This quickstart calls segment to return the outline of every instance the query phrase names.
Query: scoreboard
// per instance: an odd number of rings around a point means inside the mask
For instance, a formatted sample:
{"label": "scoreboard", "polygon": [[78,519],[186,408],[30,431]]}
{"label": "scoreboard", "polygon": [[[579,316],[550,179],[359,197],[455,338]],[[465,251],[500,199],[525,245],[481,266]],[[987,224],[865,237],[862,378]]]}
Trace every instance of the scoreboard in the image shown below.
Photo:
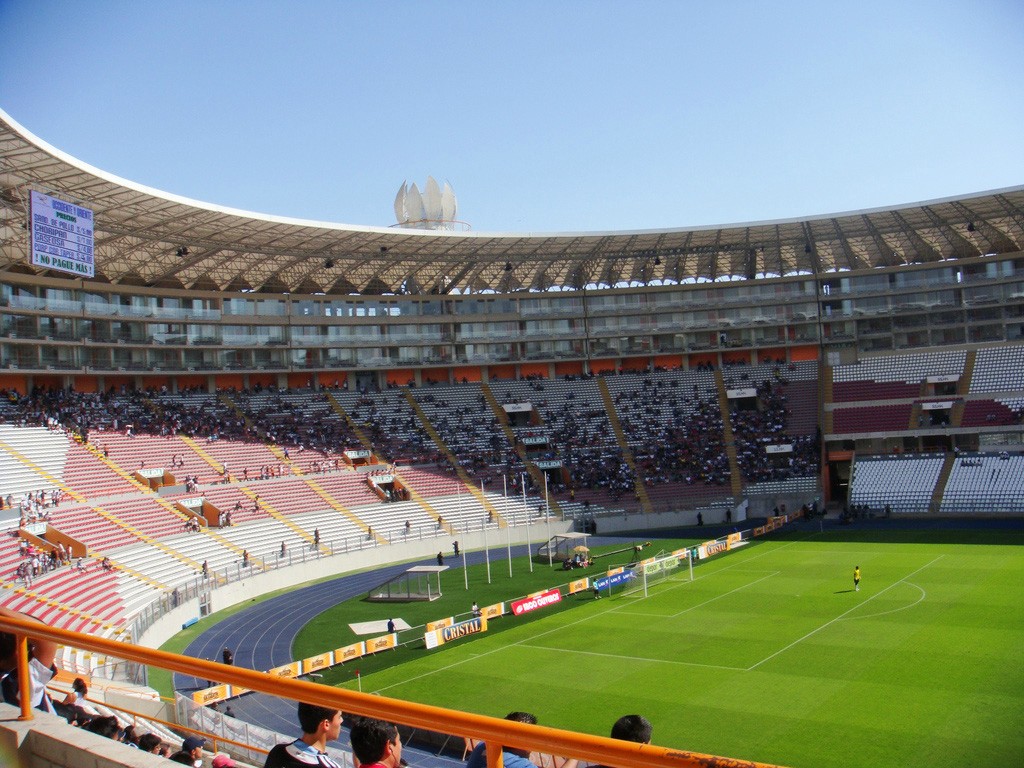
{"label": "scoreboard", "polygon": [[95,277],[94,248],[94,226],[93,211],[75,204],[69,203],[39,192],[31,191],[30,261],[34,266],[66,272],[81,277]]}

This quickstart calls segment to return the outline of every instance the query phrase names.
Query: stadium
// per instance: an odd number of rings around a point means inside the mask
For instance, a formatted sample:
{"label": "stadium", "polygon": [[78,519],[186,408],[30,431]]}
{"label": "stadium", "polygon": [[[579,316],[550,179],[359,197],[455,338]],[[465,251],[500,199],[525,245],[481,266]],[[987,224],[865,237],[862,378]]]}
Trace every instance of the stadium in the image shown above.
{"label": "stadium", "polygon": [[[1024,186],[872,210],[725,226],[643,231],[528,235],[400,227],[357,227],[253,214],[162,193],[93,168],[51,146],[0,111],[0,522],[0,606],[36,617],[59,634],[57,692],[87,676],[99,710],[178,738],[190,729],[253,765],[291,722],[254,690],[298,698],[309,680],[334,680],[351,709],[453,737],[458,758],[465,735],[618,765],[850,765],[849,753],[794,749],[816,714],[785,718],[813,689],[819,703],[855,690],[865,710],[904,700],[873,679],[836,690],[812,653],[758,687],[744,687],[808,637],[821,654],[839,654],[851,634],[871,639],[843,660],[873,656],[884,679],[897,679],[915,646],[929,659],[910,689],[920,729],[909,733],[853,718],[874,764],[922,765],[949,748],[985,766],[1020,760],[1021,609],[997,589],[981,597],[981,584],[1019,585],[1024,472]],[[566,687],[588,690],[587,669],[600,654],[631,670],[640,649],[615,642],[633,628],[652,638],[682,615],[702,617],[664,640],[664,662],[691,666],[685,685],[711,692],[686,717],[713,709],[740,736],[698,744],[684,721],[655,731],[654,748],[616,753],[603,724],[564,704]],[[443,654],[499,654],[549,635],[580,657],[520,660],[522,679],[544,724],[578,734],[495,725],[509,699],[500,668],[472,672],[465,688],[409,685]],[[346,610],[370,628],[297,656],[301,629],[345,599],[380,594],[386,581],[391,609],[366,599]],[[430,617],[468,623],[470,579],[494,631],[427,654],[422,645]],[[876,581],[864,621],[854,605],[835,606],[857,564]],[[511,618],[513,605],[553,590],[564,605],[538,619]],[[3,745],[40,761],[47,750],[38,729],[24,728]],[[643,580],[643,592],[609,586],[604,603],[589,597],[618,567]],[[701,606],[755,592],[726,622]],[[409,758],[413,765],[452,765],[444,742]],[[974,631],[979,655],[927,645],[933,635],[966,644]],[[756,699],[769,691],[782,704],[732,709],[730,697]],[[581,697],[610,695],[632,710],[624,682]],[[651,691],[668,678],[656,667],[635,673]],[[162,646],[192,658],[154,660],[145,651]],[[389,610],[410,617],[406,626],[384,632]],[[586,621],[587,635],[560,635],[566,624]],[[211,702],[228,703],[240,718],[210,712]],[[215,663],[230,644],[237,669]],[[173,704],[146,692],[174,687]],[[633,551],[635,541],[654,542],[645,559]],[[969,722],[953,730],[942,707]],[[561,573],[579,563],[583,582]],[[371,674],[351,674],[353,657]]]}

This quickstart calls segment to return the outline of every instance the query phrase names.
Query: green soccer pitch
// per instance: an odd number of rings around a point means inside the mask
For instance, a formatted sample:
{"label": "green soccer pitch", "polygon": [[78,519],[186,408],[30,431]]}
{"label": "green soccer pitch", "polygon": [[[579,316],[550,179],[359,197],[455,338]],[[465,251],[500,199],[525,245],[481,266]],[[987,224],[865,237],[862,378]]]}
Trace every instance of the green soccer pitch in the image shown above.
{"label": "green soccer pitch", "polygon": [[[497,716],[512,710],[533,711],[543,724],[605,736],[620,714],[640,713],[652,720],[656,745],[804,768],[998,766],[1024,765],[1024,534],[1020,531],[861,531],[835,528],[818,534],[807,528],[750,544],[694,566],[692,583],[687,567],[643,593],[595,600],[588,594],[571,597],[526,619],[507,616],[491,621],[490,631],[431,650],[407,649],[335,668],[323,681],[393,697]],[[491,585],[482,566],[470,568],[470,591],[465,591],[461,568],[446,572],[444,600],[427,605],[346,603],[307,626],[296,640],[296,659],[349,641],[342,626],[391,612],[415,625],[419,616],[438,618],[466,610],[473,598],[483,605],[568,581],[571,574],[539,564],[533,574],[518,560],[510,580],[507,561],[493,559]],[[645,555],[693,541],[655,541]],[[863,574],[860,591],[854,591],[852,572],[859,565]]]}

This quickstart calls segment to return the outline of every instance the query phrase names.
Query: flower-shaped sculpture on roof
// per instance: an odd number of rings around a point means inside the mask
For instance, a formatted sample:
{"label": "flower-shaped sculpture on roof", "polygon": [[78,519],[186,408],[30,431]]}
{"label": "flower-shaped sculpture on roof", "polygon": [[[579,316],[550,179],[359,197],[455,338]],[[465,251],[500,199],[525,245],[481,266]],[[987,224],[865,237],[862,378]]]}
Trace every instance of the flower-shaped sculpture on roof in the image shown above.
{"label": "flower-shaped sculpture on roof", "polygon": [[433,177],[428,176],[423,192],[418,189],[415,181],[411,186],[404,181],[395,199],[394,208],[398,226],[402,227],[422,229],[442,229],[449,230],[456,229],[462,223],[456,221],[457,201],[454,191],[449,183],[445,181],[443,190]]}

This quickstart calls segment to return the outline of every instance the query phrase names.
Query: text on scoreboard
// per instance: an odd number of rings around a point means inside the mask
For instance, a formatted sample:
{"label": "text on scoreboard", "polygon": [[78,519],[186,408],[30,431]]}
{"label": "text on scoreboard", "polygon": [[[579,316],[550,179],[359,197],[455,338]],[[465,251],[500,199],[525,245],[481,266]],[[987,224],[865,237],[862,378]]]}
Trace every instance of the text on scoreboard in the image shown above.
{"label": "text on scoreboard", "polygon": [[84,277],[95,277],[94,248],[94,222],[92,210],[60,200],[36,191],[32,191],[30,208],[31,226],[30,259],[34,266],[61,271]]}

